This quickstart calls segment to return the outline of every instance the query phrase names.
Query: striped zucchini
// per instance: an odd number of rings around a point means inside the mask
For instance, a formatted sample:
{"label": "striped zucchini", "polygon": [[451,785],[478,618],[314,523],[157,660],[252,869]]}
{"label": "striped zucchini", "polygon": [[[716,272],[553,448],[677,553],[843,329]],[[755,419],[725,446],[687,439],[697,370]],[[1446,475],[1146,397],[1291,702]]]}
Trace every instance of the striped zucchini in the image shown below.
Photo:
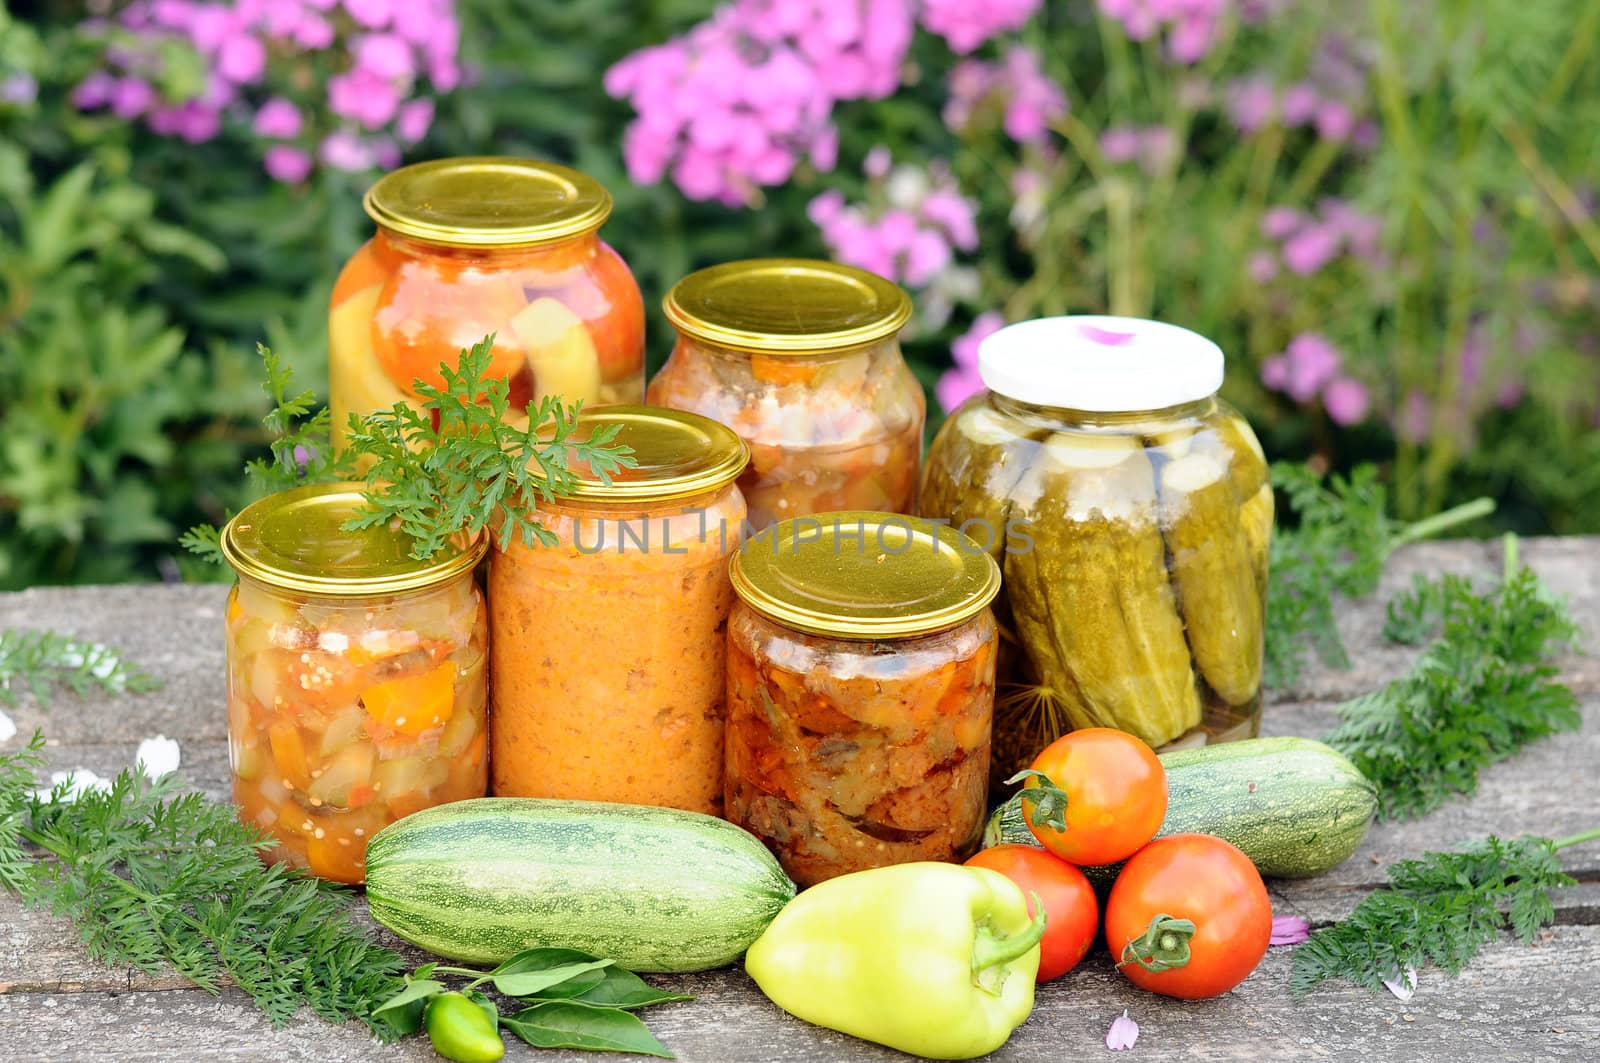
{"label": "striped zucchini", "polygon": [[[1324,873],[1348,858],[1362,843],[1376,809],[1376,789],[1350,760],[1323,743],[1306,738],[1282,737],[1253,739],[1172,752],[1159,756],[1167,772],[1169,803],[1158,837],[1187,831],[1224,838],[1242,850],[1264,876],[1307,877]],[[1012,843],[1037,844],[1016,801],[1008,801],[992,816],[985,844]]]}
{"label": "striped zucchini", "polygon": [[578,949],[635,971],[676,972],[710,969],[736,961],[794,894],[794,886],[761,841],[730,823],[700,813],[621,804],[523,798],[480,798],[425,809],[385,828],[372,837],[367,856],[367,895],[372,917],[401,937],[437,955],[482,964],[495,964],[530,946],[558,946]]}

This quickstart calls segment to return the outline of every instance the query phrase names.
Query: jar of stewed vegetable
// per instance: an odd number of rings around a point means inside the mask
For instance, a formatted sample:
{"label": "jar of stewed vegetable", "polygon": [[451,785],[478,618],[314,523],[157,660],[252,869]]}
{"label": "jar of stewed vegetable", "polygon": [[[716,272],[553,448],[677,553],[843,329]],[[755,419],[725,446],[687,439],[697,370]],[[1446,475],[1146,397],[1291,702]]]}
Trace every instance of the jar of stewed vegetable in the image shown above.
{"label": "jar of stewed vegetable", "polygon": [[514,539],[490,555],[493,792],[504,795],[611,801],[674,807],[718,815],[722,811],[724,660],[723,630],[732,601],[727,562],[745,530],[746,507],[735,482],[748,459],[745,446],[729,428],[689,412],[615,405],[581,413],[571,440],[586,440],[598,428],[615,426],[614,444],[629,448],[634,466],[605,477],[574,464],[575,481],[564,497],[539,503],[537,515],[548,539],[528,545]]}
{"label": "jar of stewed vegetable", "polygon": [[244,823],[262,828],[277,844],[265,856],[343,883],[364,881],[366,844],[376,830],[423,807],[484,795],[487,769],[486,698],[487,613],[472,572],[485,547],[453,548],[425,563],[410,558],[411,538],[386,526],[352,533],[342,526],[364,505],[358,484],[308,486],[274,494],[245,508],[222,531],[221,549],[239,576],[226,607],[229,743],[233,797]]}
{"label": "jar of stewed vegetable", "polygon": [[730,566],[738,601],[729,620],[726,817],[766,841],[793,880],[804,886],[853,871],[917,860],[962,860],[980,845],[987,794],[998,629],[989,606],[1001,586],[999,568],[981,546],[947,526],[903,515],[855,511],[784,521],[748,539]]}
{"label": "jar of stewed vegetable", "polygon": [[980,346],[979,369],[987,389],[951,415],[931,446],[920,499],[922,514],[951,521],[985,543],[1004,568],[1005,592],[996,609],[1010,635],[995,720],[995,780],[1027,766],[1036,753],[1064,731],[1087,726],[1119,727],[1155,746],[1226,741],[1258,733],[1267,566],[1274,504],[1262,450],[1247,422],[1215,395],[1223,380],[1223,354],[1215,344],[1185,329],[1151,321],[1110,317],[1060,317],[1017,323],[989,336]]}
{"label": "jar of stewed vegetable", "polygon": [[564,166],[516,158],[453,158],[413,164],[382,177],[368,192],[363,205],[379,229],[344,266],[331,296],[329,323],[329,390],[335,445],[342,445],[350,412],[364,414],[417,398],[415,380],[442,387],[441,365],[454,367],[462,351],[495,334],[489,376],[506,381],[512,411],[524,411],[529,400],[551,395],[588,404],[640,402],[643,388],[643,303],[627,264],[597,235],[611,208],[611,197],[593,178]]}
{"label": "jar of stewed vegetable", "polygon": [[665,296],[664,311],[680,333],[675,348],[648,388],[649,403],[695,411],[732,427],[751,447],[751,463],[740,482],[755,529],[778,520],[845,508],[913,512],[922,448],[925,409],[923,391],[903,360],[897,338],[912,311],[908,296],[890,281],[862,270],[829,262],[798,259],[759,259],[722,264],[686,276]]}

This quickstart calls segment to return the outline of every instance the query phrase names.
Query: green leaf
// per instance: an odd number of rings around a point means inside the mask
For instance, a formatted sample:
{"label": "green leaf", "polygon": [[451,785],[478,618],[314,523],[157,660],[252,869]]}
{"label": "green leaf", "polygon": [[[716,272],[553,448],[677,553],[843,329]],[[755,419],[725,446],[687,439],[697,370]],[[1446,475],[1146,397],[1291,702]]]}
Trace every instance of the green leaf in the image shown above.
{"label": "green leaf", "polygon": [[501,1024],[529,1044],[541,1048],[570,1048],[594,1051],[630,1052],[669,1059],[676,1058],[649,1031],[638,1017],[628,1011],[613,1007],[599,1007],[573,1001],[548,1001],[537,1003],[501,1020]]}
{"label": "green leaf", "polygon": [[661,1004],[693,1000],[693,995],[671,993],[651,986],[634,973],[619,967],[612,966],[603,970],[593,984],[584,986],[581,979],[573,979],[549,988],[538,995],[544,999],[568,999],[595,1006],[628,1009],[641,1008]]}
{"label": "green leaf", "polygon": [[373,1010],[374,1016],[393,1010],[403,1008],[417,1001],[424,1001],[429,997],[444,991],[447,987],[441,982],[426,978],[415,978],[408,981],[403,989]]}
{"label": "green leaf", "polygon": [[488,1018],[492,1028],[498,1025],[499,1019],[499,1014],[497,1006],[487,995],[476,989],[468,989],[463,991],[463,995],[482,1010]]}
{"label": "green leaf", "polygon": [[497,990],[509,997],[528,997],[536,995],[550,987],[559,985],[576,977],[611,966],[611,959],[576,963],[564,963],[544,969],[491,975],[491,978]]}

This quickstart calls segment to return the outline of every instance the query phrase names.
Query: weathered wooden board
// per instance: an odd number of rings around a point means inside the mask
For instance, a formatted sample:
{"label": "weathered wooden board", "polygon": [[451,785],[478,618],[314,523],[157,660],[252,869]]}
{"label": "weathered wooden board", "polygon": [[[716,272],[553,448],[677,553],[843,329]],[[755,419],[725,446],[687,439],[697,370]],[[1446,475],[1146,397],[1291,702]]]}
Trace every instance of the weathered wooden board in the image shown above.
{"label": "weathered wooden board", "polygon": [[[1105,1051],[1102,1040],[1109,1022],[1126,1007],[1143,1027],[1138,1059],[1589,1060],[1600,1058],[1600,845],[1568,851],[1565,865],[1583,882],[1558,896],[1558,923],[1529,949],[1507,940],[1494,946],[1457,982],[1429,970],[1416,997],[1408,1003],[1346,987],[1325,987],[1297,1005],[1287,995],[1288,950],[1276,950],[1240,989],[1217,1001],[1189,1005],[1143,994],[1121,979],[1102,956],[1041,991],[1034,1016],[995,1059],[1051,1061]],[[311,1017],[274,1031],[235,989],[213,998],[176,978],[105,967],[88,960],[70,924],[0,897],[0,1058],[26,1060],[122,1059],[395,1060],[435,1058],[422,1042],[382,1046],[357,1027],[334,1028]],[[181,741],[185,782],[215,797],[227,796],[222,628],[223,587],[42,588],[0,597],[0,626],[47,628],[112,645],[165,681],[161,691],[112,699],[57,697],[49,708],[28,702],[8,710],[23,737],[37,726],[49,736],[48,759],[55,770],[84,767],[106,776],[129,764],[139,740],[160,733]],[[1543,742],[1485,773],[1479,793],[1417,821],[1377,826],[1359,853],[1326,877],[1271,883],[1275,907],[1322,923],[1345,915],[1397,859],[1493,833],[1568,834],[1600,823],[1600,801],[1593,796],[1593,765],[1600,762],[1600,539],[1524,540],[1523,557],[1568,597],[1586,631],[1580,653],[1564,661],[1564,678],[1585,697],[1583,731]],[[652,1010],[649,1025],[684,1060],[795,1060],[907,1058],[794,1020],[771,1007],[737,969],[658,981],[699,995],[697,1002]],[[1399,673],[1413,654],[1381,641],[1382,603],[1418,572],[1450,571],[1490,578],[1499,568],[1499,544],[1453,542],[1412,547],[1392,560],[1378,596],[1342,607],[1339,622],[1355,665],[1347,672],[1312,665],[1302,681],[1267,709],[1263,733],[1320,736],[1333,724],[1333,704]],[[509,1057],[561,1061],[586,1057],[513,1047]]]}

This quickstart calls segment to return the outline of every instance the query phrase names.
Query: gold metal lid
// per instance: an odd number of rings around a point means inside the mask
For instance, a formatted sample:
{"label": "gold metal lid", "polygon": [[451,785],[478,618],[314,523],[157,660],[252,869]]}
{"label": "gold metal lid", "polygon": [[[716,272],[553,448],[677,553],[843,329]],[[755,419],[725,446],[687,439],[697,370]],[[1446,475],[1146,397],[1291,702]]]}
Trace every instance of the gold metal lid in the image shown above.
{"label": "gold metal lid", "polygon": [[577,466],[572,469],[578,480],[569,497],[608,502],[655,501],[686,497],[714,490],[737,479],[749,460],[748,446],[729,428],[700,414],[674,409],[636,405],[613,405],[581,410],[571,440],[586,441],[596,427],[619,425],[611,444],[629,446],[636,466],[619,470],[606,480]]}
{"label": "gold metal lid", "polygon": [[537,244],[571,237],[599,228],[612,210],[612,197],[595,179],[576,170],[553,163],[509,157],[466,157],[433,160],[407,166],[383,176],[367,192],[362,203],[369,216],[383,228],[427,242],[462,247],[502,247]]}
{"label": "gold metal lid", "polygon": [[864,639],[918,635],[949,628],[970,619],[988,606],[1000,589],[1001,575],[997,563],[980,545],[951,526],[909,516],[871,511],[842,511],[782,521],[748,539],[729,564],[734,591],[756,611],[785,626],[820,635]]}
{"label": "gold metal lid", "polygon": [[414,541],[409,535],[381,526],[350,532],[342,526],[364,506],[361,483],[337,483],[305,486],[272,494],[247,506],[221,532],[221,548],[225,558],[239,574],[290,591],[339,597],[364,597],[395,594],[430,587],[470,570],[484,554],[489,543],[486,535],[468,550],[447,549],[422,563],[408,556]]}
{"label": "gold metal lid", "polygon": [[663,301],[664,314],[682,333],[722,347],[758,353],[813,353],[861,347],[894,335],[908,322],[912,307],[910,297],[890,280],[857,268],[821,260],[774,258],[728,262],[689,274],[674,285]]}

